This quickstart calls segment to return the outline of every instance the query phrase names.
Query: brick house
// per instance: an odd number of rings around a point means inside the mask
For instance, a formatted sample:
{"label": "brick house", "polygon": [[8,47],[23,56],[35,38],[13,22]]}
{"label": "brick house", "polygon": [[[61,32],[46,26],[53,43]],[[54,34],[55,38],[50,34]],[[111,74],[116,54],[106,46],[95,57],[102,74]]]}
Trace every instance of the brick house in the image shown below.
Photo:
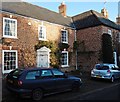
{"label": "brick house", "polygon": [[[62,69],[64,71],[69,71],[74,70],[80,67],[81,68],[82,67],[89,71],[93,66],[96,63],[103,62],[100,57],[101,52],[102,48],[101,37],[104,33],[108,35],[113,38],[114,45],[118,45],[116,39],[119,35],[120,27],[116,24],[108,19],[104,18],[101,14],[95,11],[91,10],[73,17],[68,17],[66,14],[66,6],[63,2],[59,7],[59,13],[54,12],[44,8],[24,2],[3,2],[1,11],[0,16],[1,16],[0,25],[0,63],[1,67],[0,67],[3,74],[7,73],[16,68],[27,67],[58,67]],[[77,43],[75,43],[77,39],[78,46],[76,47]],[[120,54],[118,55],[115,53],[118,57]],[[119,48],[117,47],[115,46],[115,48]]]}
{"label": "brick house", "polygon": [[75,38],[74,33],[75,31],[73,26],[71,22],[72,21],[70,17],[65,17],[59,13],[54,12],[44,8],[40,7],[24,2],[3,2],[2,5],[2,10],[1,15],[0,13],[2,19],[0,25],[1,30],[0,31],[2,31],[0,35],[1,47],[0,62],[3,74],[6,73],[10,72],[12,69],[24,67],[60,67],[63,71],[70,70],[74,70],[75,68],[75,54],[73,50],[73,45]]}
{"label": "brick house", "polygon": [[[100,63],[104,62],[109,63],[109,61],[104,61],[103,58],[104,57],[103,54],[103,46],[106,46],[105,50],[109,49],[109,47],[103,43],[103,36],[106,36],[112,40],[112,44],[111,44],[113,52],[112,50],[111,55],[113,54],[113,61],[111,63],[119,64],[120,66],[120,60],[118,58],[120,55],[118,48],[120,46],[118,45],[120,41],[120,26],[119,26],[115,23],[111,21],[107,18],[108,16],[108,12],[106,13],[105,14],[107,14],[105,17],[104,13],[104,12],[99,13],[93,10],[90,10],[78,15],[72,17],[74,22],[74,24],[77,30],[77,34],[78,48],[78,67],[83,68],[88,71],[90,71],[91,67],[92,69],[96,63]],[[106,56],[109,52],[110,54],[110,50],[109,50],[105,52],[106,54]],[[106,12],[105,8],[101,10]],[[111,59],[108,54],[108,60]]]}

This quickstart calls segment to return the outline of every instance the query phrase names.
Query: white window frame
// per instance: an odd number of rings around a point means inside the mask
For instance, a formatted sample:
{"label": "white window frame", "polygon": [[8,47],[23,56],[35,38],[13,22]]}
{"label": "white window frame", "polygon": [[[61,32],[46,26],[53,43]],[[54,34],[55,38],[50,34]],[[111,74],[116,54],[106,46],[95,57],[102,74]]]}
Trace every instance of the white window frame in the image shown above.
{"label": "white window frame", "polygon": [[[43,40],[46,41],[46,26],[40,25],[38,28],[38,36],[39,40]],[[44,37],[45,38],[40,38],[40,30],[42,26],[43,32],[42,30]]]}
{"label": "white window frame", "polygon": [[[68,31],[66,30],[61,30],[61,42],[63,43],[67,43],[68,45]],[[62,41],[62,31],[65,31],[66,33],[66,41]]]}
{"label": "white window frame", "polygon": [[112,38],[112,30],[108,29],[108,33]]}
{"label": "white window frame", "polygon": [[[18,20],[14,19],[3,17],[3,37],[8,38],[17,38],[17,21]],[[5,35],[5,20],[15,21],[15,36],[11,35],[13,36]]]}
{"label": "white window frame", "polygon": [[9,70],[4,70],[4,52],[15,52],[16,54],[16,68],[18,68],[18,54],[17,50],[2,50],[2,72],[3,74],[11,72],[13,69]]}
{"label": "white window frame", "polygon": [[115,65],[117,65],[117,52],[115,50],[113,53],[114,61]]}
{"label": "white window frame", "polygon": [[67,64],[65,65],[61,65],[61,67],[68,67],[69,65],[68,66],[69,61],[68,63],[69,58],[68,55],[68,51],[62,51],[62,54],[65,53],[67,54]]}
{"label": "white window frame", "polygon": [[120,31],[118,34],[118,41],[120,44]]}

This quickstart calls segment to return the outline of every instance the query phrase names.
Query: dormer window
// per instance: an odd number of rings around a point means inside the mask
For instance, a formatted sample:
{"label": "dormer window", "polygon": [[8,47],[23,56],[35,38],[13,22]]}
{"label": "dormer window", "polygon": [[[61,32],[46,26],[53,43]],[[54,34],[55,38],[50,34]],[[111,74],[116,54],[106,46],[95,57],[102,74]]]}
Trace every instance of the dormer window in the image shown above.
{"label": "dormer window", "polygon": [[39,32],[38,37],[39,35],[39,40],[46,40],[46,27],[42,25],[40,25],[39,28]]}
{"label": "dormer window", "polygon": [[12,38],[17,38],[17,20],[16,19],[6,18],[4,16],[3,21],[3,37]]}
{"label": "dormer window", "polygon": [[61,42],[64,43],[68,43],[68,31],[66,30],[62,30],[61,33]]}

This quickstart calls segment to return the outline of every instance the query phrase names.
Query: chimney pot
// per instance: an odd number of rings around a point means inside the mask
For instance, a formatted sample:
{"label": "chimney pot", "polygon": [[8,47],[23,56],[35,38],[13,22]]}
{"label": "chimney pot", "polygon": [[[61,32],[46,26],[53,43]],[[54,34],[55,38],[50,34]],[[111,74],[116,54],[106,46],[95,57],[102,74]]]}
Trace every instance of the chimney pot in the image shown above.
{"label": "chimney pot", "polygon": [[103,8],[101,11],[101,14],[106,18],[108,18],[108,13],[107,9]]}
{"label": "chimney pot", "polygon": [[62,16],[66,17],[66,6],[64,2],[63,1],[59,7],[59,12]]}
{"label": "chimney pot", "polygon": [[117,24],[119,24],[120,26],[120,17],[118,17],[116,18]]}

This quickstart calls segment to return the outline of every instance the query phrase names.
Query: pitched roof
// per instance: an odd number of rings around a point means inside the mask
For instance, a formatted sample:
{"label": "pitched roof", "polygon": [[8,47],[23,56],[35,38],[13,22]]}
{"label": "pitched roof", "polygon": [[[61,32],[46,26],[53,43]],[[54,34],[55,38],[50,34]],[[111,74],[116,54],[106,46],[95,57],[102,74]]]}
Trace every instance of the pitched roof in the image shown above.
{"label": "pitched roof", "polygon": [[[42,7],[37,6],[26,2],[2,2],[2,8],[0,8],[0,10],[8,12],[17,14],[28,17],[35,18],[35,19],[47,21],[53,23],[62,25],[70,27],[75,28],[78,30],[81,29],[95,26],[102,25],[108,26],[113,28],[116,29],[120,30],[120,25],[118,25],[115,23],[111,21],[110,20],[103,17],[102,14],[99,13],[93,10],[88,11],[81,14],[75,15],[77,16],[69,17],[64,17],[60,14],[55,12]],[[74,21],[74,26],[73,24]]]}
{"label": "pitched roof", "polygon": [[40,7],[26,2],[2,2],[2,11],[4,11],[17,14],[24,16],[25,16],[33,18],[40,20],[48,21],[49,22],[58,24],[70,27],[73,27],[72,22],[71,24],[72,18],[68,17],[64,17],[60,14],[49,10],[45,8]]}
{"label": "pitched roof", "polygon": [[106,18],[100,13],[97,12],[93,10],[89,10],[91,11],[88,11],[78,15],[72,17],[74,24],[77,30],[78,28],[78,30],[81,29],[91,27],[98,26],[99,25],[103,25],[111,27],[115,29],[116,29],[120,30],[120,26],[115,23],[112,21]]}

